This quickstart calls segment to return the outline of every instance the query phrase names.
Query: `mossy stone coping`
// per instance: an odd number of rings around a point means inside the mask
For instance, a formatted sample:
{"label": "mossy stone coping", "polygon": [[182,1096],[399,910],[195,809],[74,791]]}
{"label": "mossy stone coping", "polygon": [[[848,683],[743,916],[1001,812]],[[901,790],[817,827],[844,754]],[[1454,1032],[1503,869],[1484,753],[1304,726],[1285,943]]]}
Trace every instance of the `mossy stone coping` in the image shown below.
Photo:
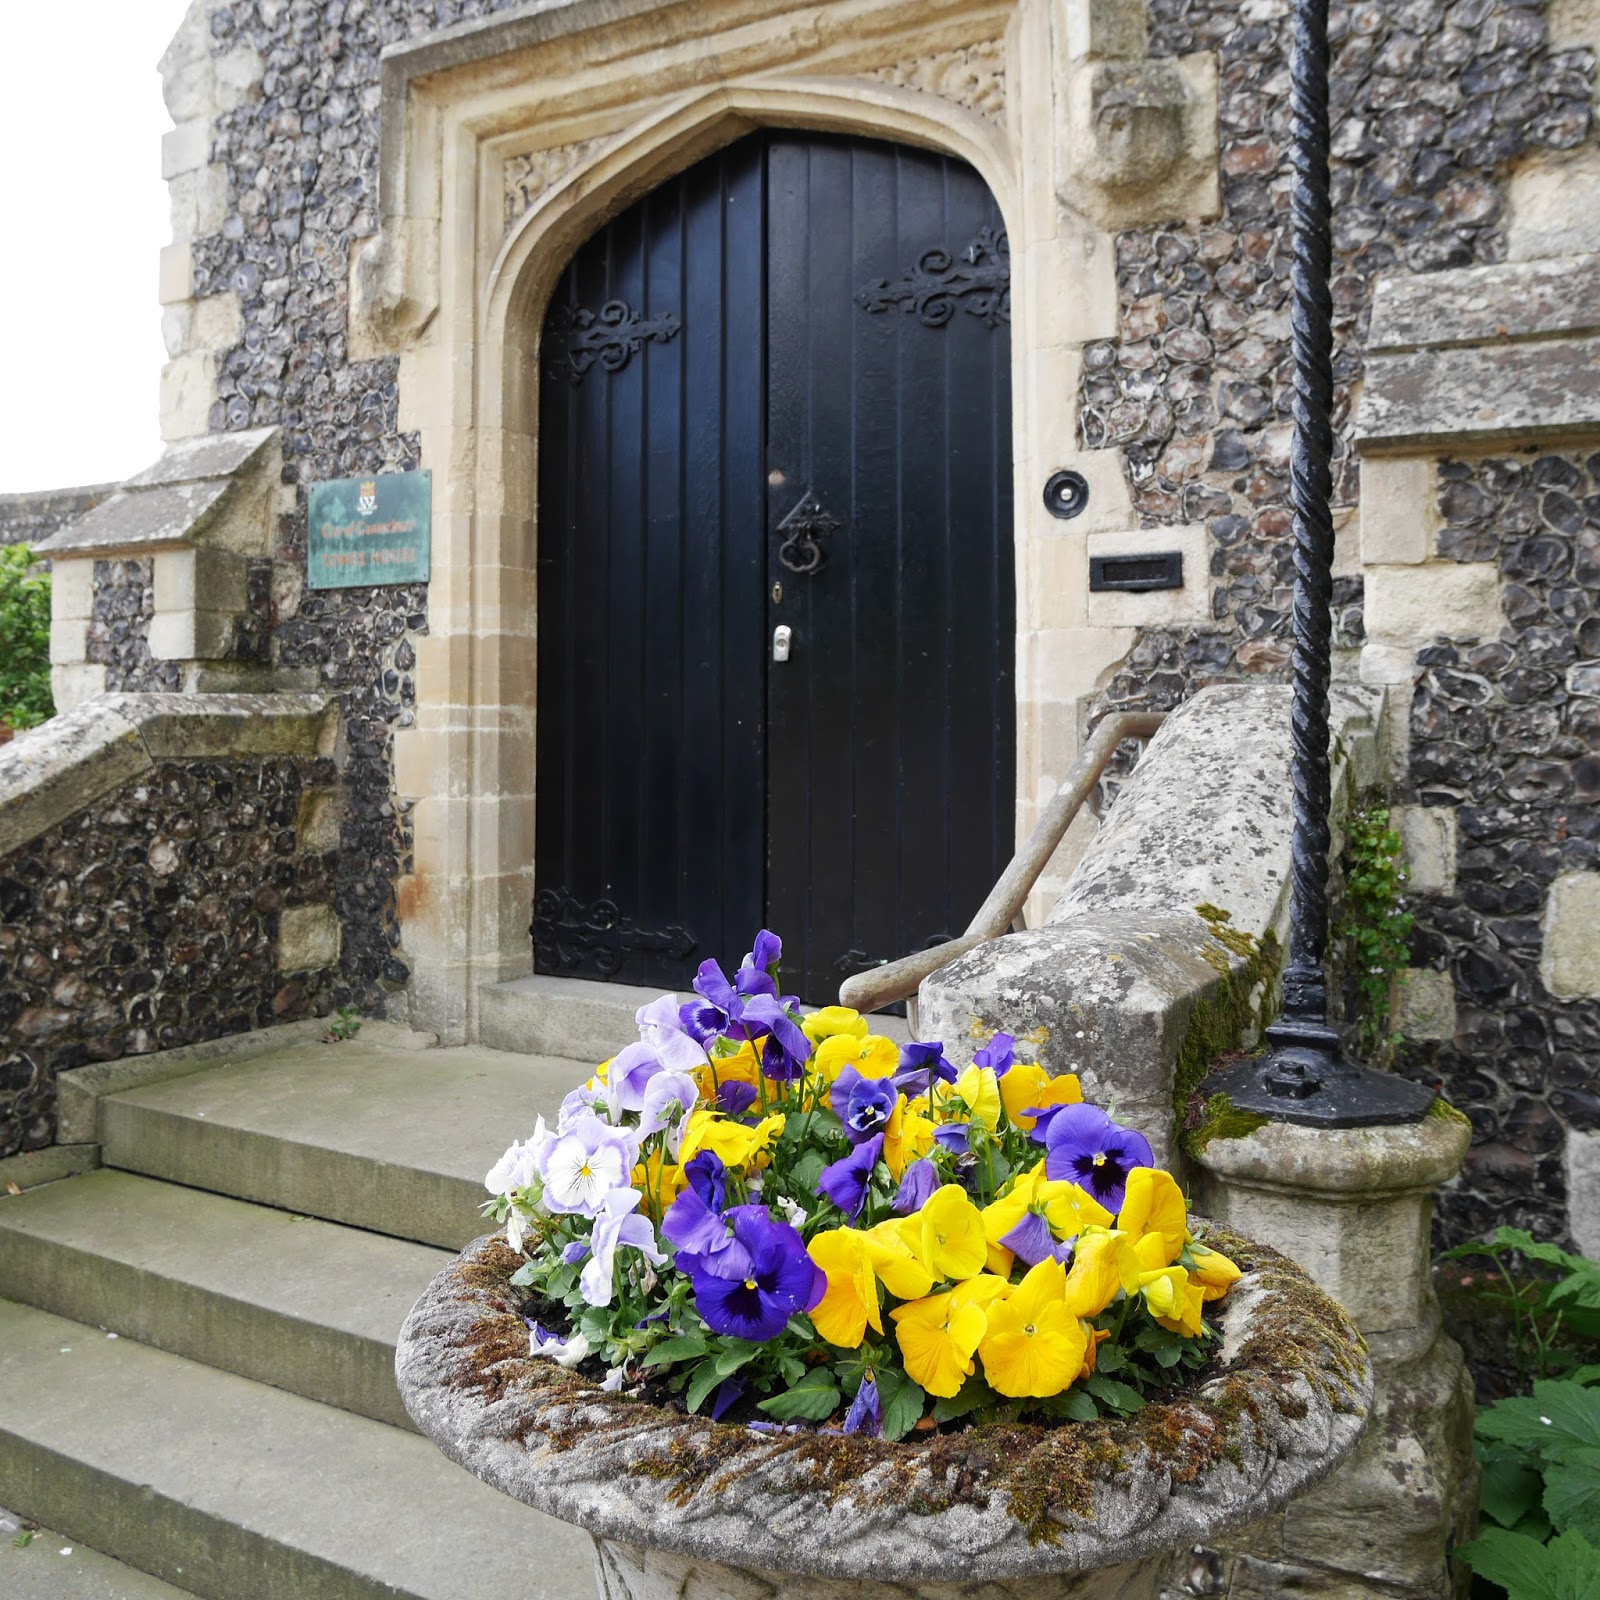
{"label": "mossy stone coping", "polygon": [[991,1425],[899,1444],[844,1435],[764,1435],[599,1390],[595,1382],[528,1354],[528,1334],[508,1279],[520,1261],[499,1235],[481,1238],[439,1274],[412,1310],[401,1333],[395,1368],[404,1404],[418,1425],[452,1460],[512,1497],[600,1536],[731,1566],[857,1580],[1000,1579],[1091,1570],[1187,1547],[1281,1506],[1333,1468],[1353,1447],[1365,1424],[1373,1386],[1368,1351],[1350,1318],[1287,1258],[1214,1225],[1197,1224],[1209,1242],[1236,1258],[1246,1274],[1215,1310],[1222,1334],[1217,1353],[1193,1384],[1125,1419],[1056,1426]]}

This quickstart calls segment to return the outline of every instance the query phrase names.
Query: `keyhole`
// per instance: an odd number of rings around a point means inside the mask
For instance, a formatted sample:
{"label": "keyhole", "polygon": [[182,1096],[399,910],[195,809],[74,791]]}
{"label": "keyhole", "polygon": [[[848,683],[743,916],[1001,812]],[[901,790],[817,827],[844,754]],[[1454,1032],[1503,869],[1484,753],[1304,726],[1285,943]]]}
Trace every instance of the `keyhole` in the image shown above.
{"label": "keyhole", "polygon": [[783,587],[781,581],[775,581],[772,587],[771,594],[772,603],[777,604],[782,601],[783,593]]}

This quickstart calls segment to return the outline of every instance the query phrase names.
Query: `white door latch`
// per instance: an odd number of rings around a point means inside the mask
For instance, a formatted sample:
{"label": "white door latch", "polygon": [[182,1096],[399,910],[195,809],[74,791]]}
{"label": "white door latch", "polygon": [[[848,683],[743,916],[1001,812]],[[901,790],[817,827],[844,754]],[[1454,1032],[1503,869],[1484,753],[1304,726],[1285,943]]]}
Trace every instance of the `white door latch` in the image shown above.
{"label": "white door latch", "polygon": [[788,662],[790,654],[792,631],[790,625],[780,624],[774,630],[772,647],[773,651],[772,659],[776,663]]}

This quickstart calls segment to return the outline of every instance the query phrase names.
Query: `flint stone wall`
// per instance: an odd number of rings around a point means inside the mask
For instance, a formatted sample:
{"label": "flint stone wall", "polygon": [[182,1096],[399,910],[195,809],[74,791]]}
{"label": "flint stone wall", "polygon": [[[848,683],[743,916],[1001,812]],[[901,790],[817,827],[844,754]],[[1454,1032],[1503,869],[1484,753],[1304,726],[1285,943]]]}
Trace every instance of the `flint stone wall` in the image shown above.
{"label": "flint stone wall", "polygon": [[354,988],[338,960],[306,970],[280,969],[279,924],[292,907],[326,905],[334,894],[339,851],[319,819],[340,781],[318,698],[269,705],[261,696],[149,696],[107,700],[63,715],[0,750],[0,1157],[45,1146],[56,1136],[56,1075],[70,1069],[324,1013],[348,1000]]}
{"label": "flint stone wall", "polygon": [[0,495],[0,545],[23,543],[36,545],[98,504],[114,492],[116,484],[106,484],[29,493]]}
{"label": "flint stone wall", "polygon": [[1453,870],[1446,883],[1413,894],[1412,967],[1450,978],[1455,1010],[1437,1038],[1407,1043],[1401,1061],[1412,1074],[1441,1081],[1444,1093],[1472,1119],[1474,1136],[1462,1176],[1439,1195],[1438,1214],[1448,1238],[1479,1236],[1511,1216],[1543,1238],[1567,1238],[1578,1193],[1569,1194],[1568,1143],[1600,1131],[1600,993],[1560,993],[1564,980],[1547,959],[1560,940],[1600,952],[1600,925],[1575,903],[1567,920],[1551,912],[1559,881],[1599,882],[1600,864],[1600,453],[1533,452],[1468,461],[1446,459],[1439,466],[1437,554],[1451,562],[1496,564],[1505,624],[1497,636],[1469,648],[1442,636],[1418,652],[1402,797],[1429,817],[1454,814]]}

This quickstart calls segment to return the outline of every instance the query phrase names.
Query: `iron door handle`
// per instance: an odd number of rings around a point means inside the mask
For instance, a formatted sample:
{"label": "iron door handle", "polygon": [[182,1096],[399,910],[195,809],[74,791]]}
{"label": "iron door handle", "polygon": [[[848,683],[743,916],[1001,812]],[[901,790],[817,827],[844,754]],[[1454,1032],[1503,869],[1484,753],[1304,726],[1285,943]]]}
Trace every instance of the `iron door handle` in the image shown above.
{"label": "iron door handle", "polygon": [[789,661],[792,637],[792,628],[786,624],[779,624],[774,630],[772,645],[772,659],[776,664]]}

